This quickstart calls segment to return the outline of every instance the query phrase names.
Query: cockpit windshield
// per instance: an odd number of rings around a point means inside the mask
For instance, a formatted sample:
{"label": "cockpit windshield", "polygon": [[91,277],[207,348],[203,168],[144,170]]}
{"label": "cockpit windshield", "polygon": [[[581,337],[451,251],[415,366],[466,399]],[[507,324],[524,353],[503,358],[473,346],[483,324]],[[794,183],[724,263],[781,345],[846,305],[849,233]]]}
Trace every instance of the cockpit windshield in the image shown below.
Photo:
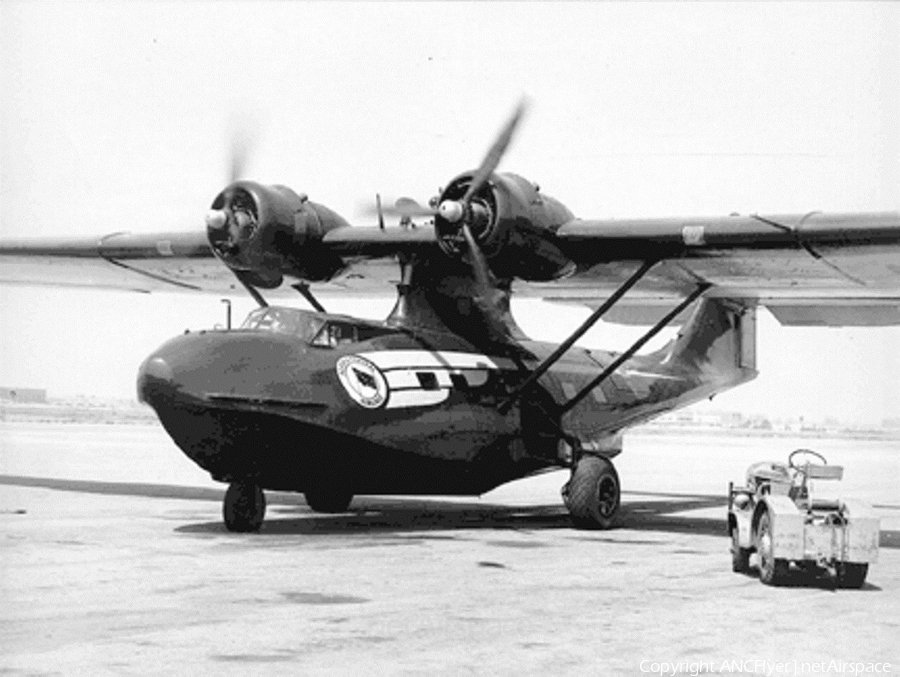
{"label": "cockpit windshield", "polygon": [[313,346],[333,348],[340,345],[365,341],[383,335],[393,333],[393,329],[376,324],[370,324],[349,318],[324,316],[310,311],[291,308],[269,306],[252,311],[241,325],[242,329],[274,332],[296,336]]}
{"label": "cockpit windshield", "polygon": [[311,341],[320,331],[326,321],[311,312],[297,309],[280,307],[266,307],[257,309],[251,312],[242,324],[241,328],[254,330],[269,331],[297,336],[307,342]]}

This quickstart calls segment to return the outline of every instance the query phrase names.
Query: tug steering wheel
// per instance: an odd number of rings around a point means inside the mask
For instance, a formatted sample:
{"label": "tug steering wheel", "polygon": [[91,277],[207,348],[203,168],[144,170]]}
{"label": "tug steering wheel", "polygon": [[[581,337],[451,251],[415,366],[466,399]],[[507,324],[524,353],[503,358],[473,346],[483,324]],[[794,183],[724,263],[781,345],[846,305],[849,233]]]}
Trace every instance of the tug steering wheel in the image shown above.
{"label": "tug steering wheel", "polygon": [[824,465],[827,465],[827,460],[819,453],[809,449],[801,449],[803,448],[792,451],[788,458],[788,463],[791,468],[797,470],[801,470],[807,464],[799,464],[795,462],[795,457],[800,456],[810,456],[814,457]]}

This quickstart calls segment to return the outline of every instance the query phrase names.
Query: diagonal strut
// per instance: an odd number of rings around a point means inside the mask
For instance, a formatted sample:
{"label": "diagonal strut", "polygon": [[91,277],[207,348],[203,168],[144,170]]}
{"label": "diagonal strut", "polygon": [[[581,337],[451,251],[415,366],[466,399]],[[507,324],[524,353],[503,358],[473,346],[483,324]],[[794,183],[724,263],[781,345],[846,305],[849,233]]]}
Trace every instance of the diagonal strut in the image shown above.
{"label": "diagonal strut", "polygon": [[498,408],[501,414],[506,413],[513,404],[520,399],[526,390],[530,387],[554,365],[562,356],[580,338],[656,264],[658,260],[647,260],[621,286],[576,329],[568,339],[558,346],[556,350],[541,363],[530,375]]}
{"label": "diagonal strut", "polygon": [[713,285],[706,282],[701,284],[690,294],[628,349],[609,365],[594,379],[571,399],[559,408],[559,414],[562,415],[570,410],[610,376],[625,362],[629,359],[644,345],[657,334],[672,320],[703,293]]}

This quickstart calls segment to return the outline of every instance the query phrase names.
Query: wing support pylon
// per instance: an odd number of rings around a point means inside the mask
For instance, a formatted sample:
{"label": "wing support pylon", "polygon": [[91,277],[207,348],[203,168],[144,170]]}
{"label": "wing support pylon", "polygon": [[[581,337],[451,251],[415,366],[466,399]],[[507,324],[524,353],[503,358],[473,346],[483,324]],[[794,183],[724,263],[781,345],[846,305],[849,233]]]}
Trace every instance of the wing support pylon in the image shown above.
{"label": "wing support pylon", "polygon": [[525,381],[503,402],[498,407],[499,413],[506,413],[538,379],[542,377],[572,346],[642,278],[657,264],[658,260],[649,260],[642,263],[640,267],[602,304],[550,355],[533,371]]}

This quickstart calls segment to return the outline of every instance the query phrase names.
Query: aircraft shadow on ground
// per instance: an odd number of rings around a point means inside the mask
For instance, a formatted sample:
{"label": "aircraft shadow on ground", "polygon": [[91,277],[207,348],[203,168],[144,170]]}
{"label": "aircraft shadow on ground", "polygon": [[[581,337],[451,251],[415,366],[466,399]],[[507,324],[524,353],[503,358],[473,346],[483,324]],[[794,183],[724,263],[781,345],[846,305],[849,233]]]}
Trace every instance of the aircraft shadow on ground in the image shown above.
{"label": "aircraft shadow on ground", "polygon": [[66,491],[79,493],[160,498],[168,498],[190,500],[222,500],[224,489],[161,484],[102,481],[8,475],[0,475],[0,485],[6,485]]}
{"label": "aircraft shadow on ground", "polygon": [[[357,497],[347,513],[332,515],[314,513],[304,504],[291,497],[293,505],[280,502],[276,494],[269,502],[269,510],[261,533],[270,534],[339,535],[357,533],[388,533],[492,529],[526,530],[573,529],[570,517],[562,504],[508,506],[476,501],[446,501],[413,497]],[[618,528],[725,536],[725,519],[668,515],[672,513],[700,508],[723,507],[726,499],[719,496],[673,496],[665,494],[642,494],[642,496],[660,496],[651,500],[630,500],[626,493]],[[225,527],[219,522],[179,526],[178,531],[184,533],[222,533]]]}
{"label": "aircraft shadow on ground", "polygon": [[[525,506],[507,506],[476,500],[453,501],[415,497],[357,497],[346,514],[328,515],[311,512],[299,495],[267,491],[268,515],[262,531],[267,534],[315,534],[336,535],[365,532],[409,532],[481,529],[571,529],[572,525],[567,512],[561,503]],[[646,492],[625,492],[618,528],[646,531],[726,536],[725,521],[726,497],[717,495],[695,495]],[[0,475],[0,484],[83,493],[186,500],[221,501],[225,489],[172,485]],[[226,530],[220,521],[179,526],[180,533],[221,533]],[[900,548],[900,531],[881,530],[880,545],[884,548]],[[679,514],[703,508],[722,508],[722,518]]]}

